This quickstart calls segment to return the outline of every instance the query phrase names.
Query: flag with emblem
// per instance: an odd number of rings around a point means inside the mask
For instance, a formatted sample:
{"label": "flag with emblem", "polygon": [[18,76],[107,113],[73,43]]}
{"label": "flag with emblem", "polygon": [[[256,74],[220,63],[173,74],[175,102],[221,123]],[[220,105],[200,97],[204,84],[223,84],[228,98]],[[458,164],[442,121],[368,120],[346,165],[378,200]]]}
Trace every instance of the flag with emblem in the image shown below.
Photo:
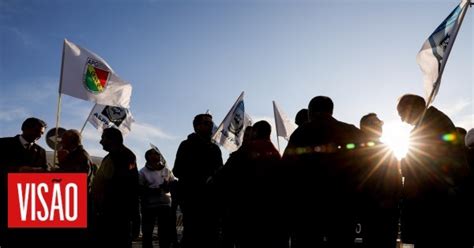
{"label": "flag with emblem", "polygon": [[212,140],[217,144],[222,146],[231,152],[239,148],[242,142],[245,129],[247,126],[251,125],[251,120],[249,116],[245,113],[245,109],[243,97],[245,96],[243,91],[226,116],[213,135]]}
{"label": "flag with emblem", "polygon": [[131,126],[134,121],[133,117],[131,114],[130,110],[125,108],[113,106],[96,104],[92,110],[88,118],[88,122],[92,124],[95,128],[101,131],[106,128],[113,127],[119,129],[122,133],[124,135],[128,134],[131,130]]}
{"label": "flag with emblem", "polygon": [[61,80],[59,92],[70,96],[89,101],[95,102],[98,104],[129,108],[129,104],[132,90],[132,86],[127,82],[121,79],[108,64],[106,61],[96,54],[67,40],[64,40],[63,57],[61,76]]}
{"label": "flag with emblem", "polygon": [[469,4],[467,0],[463,0],[434,31],[425,42],[417,55],[417,62],[424,76],[424,80],[425,96],[427,104],[428,105],[432,103],[439,89],[442,75],[449,55]]}

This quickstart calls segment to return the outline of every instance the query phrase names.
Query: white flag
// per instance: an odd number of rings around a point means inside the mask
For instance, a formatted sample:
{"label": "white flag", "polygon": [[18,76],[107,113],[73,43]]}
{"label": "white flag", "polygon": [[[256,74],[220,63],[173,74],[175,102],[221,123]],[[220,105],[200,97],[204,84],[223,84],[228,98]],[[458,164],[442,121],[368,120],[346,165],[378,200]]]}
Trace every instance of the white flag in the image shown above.
{"label": "white flag", "polygon": [[442,75],[445,66],[452,47],[468,6],[468,0],[462,0],[461,2],[438,27],[425,42],[417,55],[417,63],[419,64],[420,68],[424,75],[424,85],[427,105],[431,104],[435,97],[439,89]]}
{"label": "white flag", "polygon": [[61,82],[59,92],[65,94],[88,101],[92,101],[99,104],[129,108],[129,104],[132,90],[132,86],[127,82],[118,77],[111,67],[107,63],[104,59],[94,53],[67,40],[64,40],[63,62],[61,76]]}
{"label": "white flag", "polygon": [[244,131],[247,126],[251,125],[251,121],[249,117],[245,112],[244,99],[243,101],[244,93],[243,91],[228,113],[213,135],[212,138],[216,143],[221,145],[225,148],[231,152],[239,148],[242,142]]}
{"label": "white flag", "polygon": [[275,122],[277,137],[279,136],[284,138],[288,140],[293,131],[296,129],[296,124],[288,118],[286,114],[282,112],[275,102],[274,100],[273,102],[273,106]]}
{"label": "white flag", "polygon": [[124,135],[128,134],[131,130],[131,126],[134,121],[133,117],[128,109],[119,107],[96,104],[90,114],[88,120],[92,125],[100,131],[106,128],[113,127],[119,129],[122,133]]}

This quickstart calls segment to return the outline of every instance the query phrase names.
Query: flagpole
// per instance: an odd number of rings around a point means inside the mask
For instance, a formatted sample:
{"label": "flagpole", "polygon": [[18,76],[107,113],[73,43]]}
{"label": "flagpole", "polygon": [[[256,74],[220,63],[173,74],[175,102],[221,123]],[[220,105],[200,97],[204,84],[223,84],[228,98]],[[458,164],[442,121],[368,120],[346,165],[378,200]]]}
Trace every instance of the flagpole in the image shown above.
{"label": "flagpole", "polygon": [[[421,123],[424,118],[425,115],[429,107],[431,101],[434,95],[436,87],[433,87],[432,91],[431,92],[425,107],[421,116],[416,124],[414,129],[418,128],[418,127]],[[435,84],[435,86],[440,83],[440,78],[442,77],[438,77],[438,79]]]}
{"label": "flagpole", "polygon": [[83,132],[83,131],[85,127],[86,126],[89,119],[91,115],[97,104],[98,103],[94,104],[94,105],[87,117],[86,120],[83,125],[80,131],[81,137]]}
{"label": "flagpole", "polygon": [[65,39],[63,44],[62,59],[61,66],[60,79],[59,86],[58,99],[56,117],[56,124],[55,137],[54,144],[53,163],[53,168],[57,167],[56,166],[57,158],[58,138],[58,134],[60,118],[61,106],[61,98],[62,94],[61,93],[62,88],[63,68],[64,64],[65,44],[66,40]]}
{"label": "flagpole", "polygon": [[279,129],[278,127],[278,123],[276,113],[276,105],[275,101],[272,101],[273,105],[274,115],[275,124],[276,132],[275,131],[276,135],[278,148],[278,150],[281,154],[280,148],[279,139],[278,131]]}
{"label": "flagpole", "polygon": [[53,168],[57,167],[56,166],[57,158],[58,138],[58,134],[60,118],[61,106],[61,93],[59,93],[58,100],[56,116],[56,120],[55,137],[54,144],[53,163]]}
{"label": "flagpole", "polygon": [[277,134],[277,141],[278,149],[279,153],[281,153],[279,140],[279,136]]}

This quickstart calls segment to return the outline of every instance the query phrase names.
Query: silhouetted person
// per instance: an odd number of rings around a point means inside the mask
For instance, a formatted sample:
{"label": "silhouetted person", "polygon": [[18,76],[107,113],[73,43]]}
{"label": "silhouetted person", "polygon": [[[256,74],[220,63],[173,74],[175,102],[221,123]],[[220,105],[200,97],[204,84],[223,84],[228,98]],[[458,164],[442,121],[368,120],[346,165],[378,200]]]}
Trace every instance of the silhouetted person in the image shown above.
{"label": "silhouetted person", "polygon": [[465,144],[465,138],[467,134],[467,130],[461,127],[456,127],[457,134],[456,137],[457,142],[463,145]]}
{"label": "silhouetted person", "polygon": [[124,145],[122,133],[118,129],[112,128],[107,128],[103,130],[101,141],[104,150],[109,152],[103,159],[101,164],[92,183],[92,196],[97,227],[96,238],[97,243],[95,247],[131,247],[132,233],[132,223],[138,210],[138,173],[136,163],[136,158],[133,152]]}
{"label": "silhouetted person", "polygon": [[174,224],[174,229],[172,233],[172,238],[173,248],[178,248],[180,247],[180,243],[178,237],[178,230],[177,232],[178,226],[178,219],[177,212],[178,208],[180,205],[180,200],[178,186],[178,182],[175,177],[175,180],[174,180],[169,183],[169,187],[171,196],[171,216],[172,220],[171,220]]}
{"label": "silhouetted person", "polygon": [[292,247],[322,247],[326,245],[330,247],[350,247],[354,243],[355,213],[355,193],[356,185],[352,169],[357,168],[358,159],[354,149],[361,139],[361,131],[353,125],[341,122],[332,117],[334,103],[329,97],[317,96],[311,100],[308,107],[309,113],[309,122],[298,127],[291,136],[284,154],[284,161],[293,172],[283,184],[291,188],[294,209],[292,211],[293,226]]}
{"label": "silhouetted person", "polygon": [[241,202],[242,208],[251,207],[248,215],[242,217],[242,219],[248,218],[247,227],[251,235],[245,239],[247,247],[270,247],[274,248],[287,247],[289,238],[288,233],[288,198],[290,196],[285,189],[282,189],[282,182],[288,179],[286,173],[283,169],[281,162],[281,155],[270,140],[271,132],[271,125],[266,121],[258,121],[253,126],[253,138],[249,143],[247,149],[247,161],[245,165],[247,168],[242,177],[240,183],[243,189],[242,193],[247,194],[251,192],[250,197],[252,200],[249,205]]}
{"label": "silhouetted person", "polygon": [[450,118],[433,106],[426,108],[426,103],[422,97],[415,95],[408,94],[401,97],[397,106],[398,113],[403,121],[415,126],[410,135],[410,148],[405,158],[402,162],[402,173],[405,178],[403,192],[404,199],[402,213],[402,239],[404,243],[414,243],[416,248],[431,247],[466,247],[466,236],[464,227],[469,223],[462,223],[466,216],[460,201],[460,188],[463,184],[467,173],[467,166],[463,147],[456,140],[456,129]]}
{"label": "silhouetted person", "polygon": [[139,172],[140,198],[142,218],[143,248],[148,248],[153,247],[152,242],[152,236],[154,227],[157,222],[158,226],[159,248],[168,248],[173,243],[174,239],[173,234],[176,233],[175,218],[172,218],[171,204],[170,185],[175,179],[173,174],[165,165],[160,153],[154,149],[150,149],[145,154],[146,164]]}
{"label": "silhouetted person", "polygon": [[183,215],[184,232],[182,242],[184,247],[216,247],[218,240],[218,211],[216,195],[216,190],[212,182],[212,178],[216,172],[223,164],[220,150],[218,146],[211,142],[212,126],[213,128],[212,116],[208,114],[198,114],[193,121],[194,133],[190,134],[186,140],[181,143],[178,149],[173,170],[174,175],[179,179],[178,183],[178,187]]}
{"label": "silhouetted person", "polygon": [[468,175],[465,184],[462,188],[463,194],[463,200],[462,204],[468,214],[468,222],[471,225],[467,227],[470,243],[473,247],[474,245],[474,196],[474,166],[473,162],[474,158],[474,150],[469,148],[468,144],[466,142],[467,130],[461,127],[456,127],[457,132],[456,139],[456,143],[464,145],[464,148],[469,169]]}
{"label": "silhouetted person", "polygon": [[474,148],[474,128],[472,128],[468,131],[467,132],[465,136],[465,146],[467,146],[469,148]]}
{"label": "silhouetted person", "polygon": [[280,155],[270,140],[271,126],[265,121],[259,121],[252,126],[253,136],[251,140],[247,142],[237,151],[232,154],[224,167],[229,171],[229,178],[226,180],[231,187],[228,193],[231,201],[229,202],[232,212],[233,222],[235,229],[237,247],[288,247],[288,239],[285,219],[287,213],[284,207],[287,203],[285,194],[283,193],[281,176]]}
{"label": "silhouetted person", "polygon": [[465,138],[465,144],[468,164],[470,169],[469,174],[467,186],[467,190],[466,197],[469,220],[470,225],[468,229],[469,231],[469,237],[471,245],[474,246],[474,127],[466,133]]}
{"label": "silhouetted person", "polygon": [[[295,118],[295,124],[298,126],[300,126],[304,124],[305,123],[309,122],[308,109],[306,108],[302,108],[304,109],[299,110],[296,115]],[[293,230],[289,230],[290,234],[290,239],[294,240],[295,239],[294,235]]]}
{"label": "silhouetted person", "polygon": [[305,123],[309,121],[308,110],[309,109],[304,108],[299,111],[298,112],[295,117],[295,124],[299,126],[300,126]]}
{"label": "silhouetted person", "polygon": [[38,245],[38,241],[46,239],[43,235],[47,233],[43,231],[35,231],[36,229],[13,229],[7,230],[7,174],[13,172],[39,172],[46,171],[47,167],[46,154],[44,149],[36,143],[44,133],[47,126],[45,122],[37,118],[31,117],[25,120],[21,127],[22,133],[13,137],[0,138],[0,226],[0,246],[13,247],[32,246],[33,244]]}
{"label": "silhouetted person", "polygon": [[399,208],[398,208],[402,185],[402,181],[399,167],[399,163],[390,148],[386,145],[379,141],[382,134],[383,121],[380,120],[375,113],[369,113],[361,118],[360,123],[360,128],[364,135],[364,141],[363,145],[359,150],[361,157],[360,170],[357,174],[359,178],[360,199],[361,203],[363,243],[363,247],[370,248],[395,248],[398,231],[399,213]]}
{"label": "silhouetted person", "polygon": [[249,125],[250,126],[247,126],[244,132],[243,138],[242,145],[239,149],[246,146],[247,145],[252,141],[254,137],[254,133],[253,126]]}
{"label": "silhouetted person", "polygon": [[65,172],[79,172],[88,173],[90,169],[92,163],[89,155],[87,151],[83,147],[81,143],[81,136],[78,130],[71,129],[64,132],[61,138],[61,148],[58,152],[59,170]]}
{"label": "silhouetted person", "polygon": [[222,213],[222,232],[223,239],[222,246],[225,248],[234,248],[238,241],[237,238],[237,232],[238,230],[237,225],[239,220],[238,213],[240,210],[237,204],[243,200],[236,197],[236,195],[241,193],[239,180],[241,180],[236,172],[239,168],[239,163],[244,155],[246,149],[249,144],[253,140],[254,134],[252,126],[247,126],[245,129],[241,146],[235,151],[230,154],[228,159],[223,167],[218,170],[214,178],[215,183],[218,188],[219,199],[221,199],[220,205]]}
{"label": "silhouetted person", "polygon": [[[55,171],[71,173],[86,173],[88,176],[88,185],[90,185],[92,177],[92,173],[95,169],[95,164],[93,164],[87,151],[83,148],[79,131],[73,129],[65,131],[61,137],[61,148],[58,152],[58,167]],[[68,246],[81,247],[88,246],[89,237],[90,233],[88,232],[90,228],[86,229],[58,229],[50,233],[54,236],[55,244],[60,244],[64,247]],[[88,227],[92,226],[92,220],[91,207],[88,210]],[[87,203],[90,204],[90,198]]]}
{"label": "silhouetted person", "polygon": [[1,161],[3,166],[7,168],[8,172],[38,172],[47,170],[46,154],[44,149],[36,143],[44,133],[47,126],[45,122],[32,116],[24,121],[21,128],[23,134],[12,137],[4,138],[0,139],[2,151]]}
{"label": "silhouetted person", "polygon": [[474,171],[474,128],[472,128],[466,133],[465,140],[465,145],[468,150],[468,155],[467,157],[471,171]]}

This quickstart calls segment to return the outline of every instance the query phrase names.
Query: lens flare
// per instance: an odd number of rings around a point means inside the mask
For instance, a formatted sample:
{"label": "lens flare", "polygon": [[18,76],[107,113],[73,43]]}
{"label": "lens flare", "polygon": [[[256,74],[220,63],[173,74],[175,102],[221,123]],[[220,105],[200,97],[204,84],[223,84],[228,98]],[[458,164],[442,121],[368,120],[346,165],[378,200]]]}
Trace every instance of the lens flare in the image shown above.
{"label": "lens flare", "polygon": [[387,123],[383,127],[383,134],[381,138],[381,141],[388,145],[392,150],[397,158],[400,160],[405,157],[406,153],[408,152],[409,146],[409,138],[410,132],[412,128],[411,126],[405,123],[398,121],[392,121]]}
{"label": "lens flare", "polygon": [[456,135],[451,133],[447,133],[449,134],[445,134],[442,136],[442,140],[448,142],[452,142],[456,140]]}
{"label": "lens flare", "polygon": [[350,150],[355,148],[355,144],[353,143],[349,143],[347,144],[346,145],[346,149]]}

